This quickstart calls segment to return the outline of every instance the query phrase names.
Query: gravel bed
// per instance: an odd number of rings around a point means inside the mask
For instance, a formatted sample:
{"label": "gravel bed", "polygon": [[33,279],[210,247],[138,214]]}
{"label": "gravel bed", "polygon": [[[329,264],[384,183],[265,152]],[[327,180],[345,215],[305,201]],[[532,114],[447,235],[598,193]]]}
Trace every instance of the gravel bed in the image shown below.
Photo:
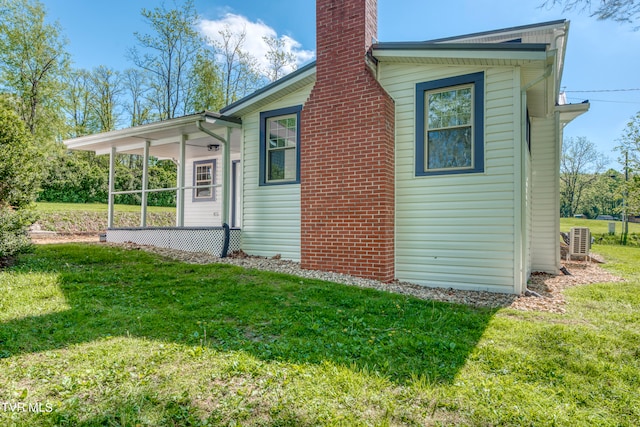
{"label": "gravel bed", "polygon": [[407,295],[423,299],[493,308],[508,307],[525,311],[544,311],[558,313],[563,313],[567,304],[562,291],[569,287],[585,284],[603,282],[619,282],[624,280],[605,271],[595,262],[569,262],[564,265],[573,275],[554,275],[534,272],[529,282],[528,289],[534,293],[522,296],[480,291],[469,291],[441,288],[432,288],[399,281],[386,283],[338,273],[304,269],[296,262],[281,259],[277,256],[272,258],[249,256],[241,253],[225,258],[220,258],[204,253],[187,252],[171,249],[127,243],[123,244],[109,244],[132,250],[144,250],[168,258],[194,264],[224,263],[242,267],[290,274],[305,278],[322,280]]}

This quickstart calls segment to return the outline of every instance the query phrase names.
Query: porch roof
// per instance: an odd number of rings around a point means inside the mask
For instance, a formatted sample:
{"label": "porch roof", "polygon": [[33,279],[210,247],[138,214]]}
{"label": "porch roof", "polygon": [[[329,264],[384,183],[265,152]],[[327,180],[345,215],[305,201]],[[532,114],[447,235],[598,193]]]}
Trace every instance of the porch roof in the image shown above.
{"label": "porch roof", "polygon": [[[143,154],[145,142],[150,141],[150,153],[159,158],[177,158],[177,148],[175,144],[180,142],[183,135],[186,139],[188,149],[194,157],[199,154],[205,155],[208,150],[207,146],[212,144],[212,137],[198,129],[198,121],[209,131],[226,138],[228,128],[241,129],[241,120],[236,118],[209,111],[198,113],[138,126],[74,138],[63,141],[67,148],[77,150],[93,151],[97,154],[108,154],[114,146],[118,153],[137,154]],[[232,132],[231,145],[232,152],[240,148],[240,131]]]}

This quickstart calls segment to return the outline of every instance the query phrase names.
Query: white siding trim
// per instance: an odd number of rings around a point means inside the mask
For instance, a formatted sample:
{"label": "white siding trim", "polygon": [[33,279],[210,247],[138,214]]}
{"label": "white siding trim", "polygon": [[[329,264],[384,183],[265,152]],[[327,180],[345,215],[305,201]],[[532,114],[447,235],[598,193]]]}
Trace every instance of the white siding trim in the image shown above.
{"label": "white siding trim", "polygon": [[523,248],[526,239],[524,231],[525,219],[523,218],[525,206],[524,171],[523,134],[523,116],[522,111],[524,107],[522,100],[523,96],[520,89],[520,84],[521,78],[520,67],[514,67],[513,104],[513,108],[514,116],[518,111],[519,120],[514,120],[514,139],[513,137],[514,148],[514,213],[514,293],[521,294],[526,286],[526,281],[524,267],[524,262],[525,252]]}
{"label": "white siding trim", "polygon": [[557,117],[552,116],[548,118],[531,118],[532,145],[532,219],[531,248],[531,270],[536,271],[557,274],[559,267],[559,158],[560,131]]}

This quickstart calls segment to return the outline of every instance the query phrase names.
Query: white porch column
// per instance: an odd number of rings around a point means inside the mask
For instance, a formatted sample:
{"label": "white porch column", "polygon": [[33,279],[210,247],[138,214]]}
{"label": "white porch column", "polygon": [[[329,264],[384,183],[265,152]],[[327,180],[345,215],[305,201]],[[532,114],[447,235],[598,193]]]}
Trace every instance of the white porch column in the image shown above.
{"label": "white porch column", "polygon": [[147,200],[148,192],[147,194],[148,184],[148,174],[149,152],[150,145],[151,141],[147,140],[144,145],[143,158],[142,188],[141,201],[141,213],[140,226],[144,228],[147,222]]}
{"label": "white porch column", "polygon": [[187,136],[183,134],[181,137],[179,149],[178,180],[177,210],[176,221],[176,227],[184,227],[184,216],[185,194],[185,173],[186,151],[186,144]]}
{"label": "white porch column", "polygon": [[116,147],[112,147],[110,152],[109,173],[109,186],[108,209],[108,228],[113,228],[114,220],[114,204],[115,180],[115,167],[116,151]]}

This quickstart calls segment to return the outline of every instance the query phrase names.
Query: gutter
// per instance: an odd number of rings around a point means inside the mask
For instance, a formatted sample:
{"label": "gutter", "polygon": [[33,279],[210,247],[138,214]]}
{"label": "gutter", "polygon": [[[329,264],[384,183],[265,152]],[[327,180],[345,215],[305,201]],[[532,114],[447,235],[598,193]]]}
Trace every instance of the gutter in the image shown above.
{"label": "gutter", "polygon": [[204,133],[219,141],[223,144],[223,175],[221,217],[222,226],[224,230],[224,240],[220,258],[225,258],[228,252],[230,237],[230,228],[228,222],[228,214],[230,203],[230,190],[230,150],[231,128],[227,126],[227,132],[226,139],[216,134],[202,125],[202,123],[206,121],[204,118],[199,118],[196,122],[197,128]]}

